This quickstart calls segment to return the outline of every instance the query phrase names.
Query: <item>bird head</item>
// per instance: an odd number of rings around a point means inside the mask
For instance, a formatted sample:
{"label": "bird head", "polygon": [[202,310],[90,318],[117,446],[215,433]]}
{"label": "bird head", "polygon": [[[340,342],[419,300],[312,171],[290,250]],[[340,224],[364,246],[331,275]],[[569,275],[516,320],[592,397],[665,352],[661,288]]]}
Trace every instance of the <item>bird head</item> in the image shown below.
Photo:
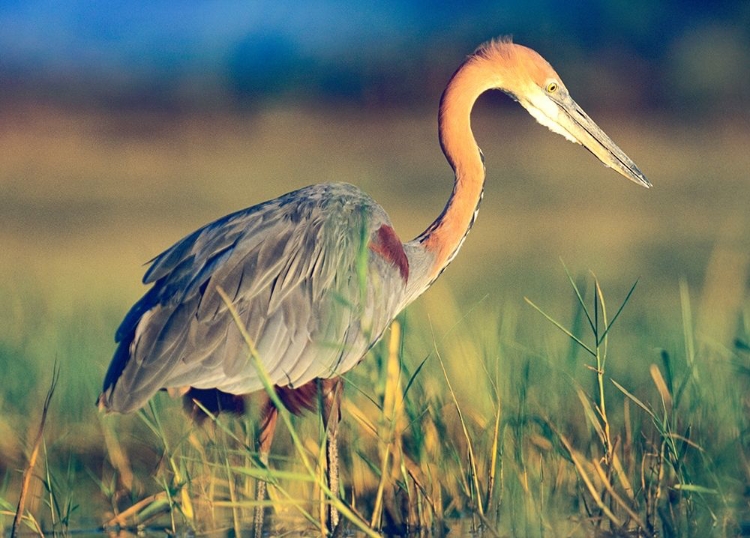
{"label": "bird head", "polygon": [[631,181],[648,188],[651,184],[634,163],[595,123],[572,98],[560,77],[545,59],[533,50],[506,40],[490,42],[477,50],[476,56],[488,61],[496,70],[498,83],[496,87],[507,93],[516,100],[541,124],[571,141],[582,145],[594,155],[606,166],[612,168]]}

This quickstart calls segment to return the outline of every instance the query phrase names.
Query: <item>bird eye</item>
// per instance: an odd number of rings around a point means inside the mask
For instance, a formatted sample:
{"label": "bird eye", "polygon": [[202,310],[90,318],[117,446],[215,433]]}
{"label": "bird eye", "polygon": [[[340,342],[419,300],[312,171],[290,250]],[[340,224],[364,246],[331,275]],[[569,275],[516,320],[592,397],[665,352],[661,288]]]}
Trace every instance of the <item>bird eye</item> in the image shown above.
{"label": "bird eye", "polygon": [[546,91],[549,93],[554,93],[558,90],[559,86],[557,82],[552,81],[548,83],[546,87]]}

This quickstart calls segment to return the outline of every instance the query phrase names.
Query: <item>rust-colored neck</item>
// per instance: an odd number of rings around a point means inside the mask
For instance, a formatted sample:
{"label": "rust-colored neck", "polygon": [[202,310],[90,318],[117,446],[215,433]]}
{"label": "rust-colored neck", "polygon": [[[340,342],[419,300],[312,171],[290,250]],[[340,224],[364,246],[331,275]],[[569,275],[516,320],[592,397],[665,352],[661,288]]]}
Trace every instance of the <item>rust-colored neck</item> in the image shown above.
{"label": "rust-colored neck", "polygon": [[489,63],[483,57],[471,56],[456,72],[442,95],[439,114],[439,136],[442,149],[455,174],[455,181],[453,191],[442,213],[415,241],[431,254],[433,261],[425,277],[428,286],[455,257],[474,221],[482,196],[485,172],[482,156],[471,130],[470,116],[474,103],[483,92],[497,86],[498,81],[491,72]]}

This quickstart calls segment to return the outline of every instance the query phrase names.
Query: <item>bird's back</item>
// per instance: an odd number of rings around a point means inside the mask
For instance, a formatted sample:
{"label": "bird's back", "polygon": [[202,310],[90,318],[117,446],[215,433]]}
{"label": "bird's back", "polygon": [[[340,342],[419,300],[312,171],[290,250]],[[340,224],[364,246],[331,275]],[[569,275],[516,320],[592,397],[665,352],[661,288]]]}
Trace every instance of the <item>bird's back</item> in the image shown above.
{"label": "bird's back", "polygon": [[384,210],[365,193],[347,183],[314,185],[226,216],[197,230],[154,259],[143,280],[154,285],[127,314],[116,334],[118,346],[106,376],[100,406],[123,413],[139,408],[160,388],[216,389],[233,394],[251,393],[262,387],[242,337],[217,289],[222,288],[233,304],[275,385],[297,387],[314,379],[337,376],[354,366],[390,323],[401,304],[408,274],[408,264]]}

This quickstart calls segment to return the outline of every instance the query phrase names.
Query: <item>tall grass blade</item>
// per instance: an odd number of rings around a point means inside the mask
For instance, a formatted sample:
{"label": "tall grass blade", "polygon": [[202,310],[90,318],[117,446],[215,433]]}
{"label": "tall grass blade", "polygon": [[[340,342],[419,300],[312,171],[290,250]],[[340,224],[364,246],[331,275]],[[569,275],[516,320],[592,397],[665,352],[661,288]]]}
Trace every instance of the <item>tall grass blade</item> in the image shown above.
{"label": "tall grass blade", "polygon": [[103,415],[99,414],[99,420],[108,458],[113,467],[116,472],[118,484],[128,492],[133,491],[134,486],[135,476],[126,451],[122,447],[117,437],[112,429],[111,422],[105,420]]}
{"label": "tall grass blade", "polygon": [[627,293],[625,298],[610,322],[605,329],[604,333],[600,336],[600,343],[607,336],[610,330],[614,325],[617,319],[618,319],[624,308],[629,301],[639,281],[637,279]]}
{"label": "tall grass blade", "polygon": [[588,396],[582,389],[578,388],[576,392],[581,403],[584,409],[584,412],[589,422],[594,429],[602,444],[602,445],[606,445],[606,437],[597,413],[592,406]]}
{"label": "tall grass blade", "polygon": [[656,364],[651,364],[649,370],[650,374],[660,396],[664,411],[666,412],[672,409],[673,405],[672,400],[672,396],[670,393],[666,383],[659,369]]}
{"label": "tall grass blade", "polygon": [[485,502],[487,511],[489,511],[492,502],[496,477],[499,452],[500,426],[501,424],[501,409],[498,402],[495,418],[495,422],[493,432],[493,438],[491,446],[491,455],[487,491],[486,500]]}
{"label": "tall grass blade", "polygon": [[574,341],[582,348],[592,356],[596,358],[596,352],[593,350],[561,324],[551,317],[532,301],[528,298],[524,297],[525,301],[549,321],[565,334]]}
{"label": "tall grass blade", "polygon": [[45,427],[51,400],[59,380],[60,369],[56,360],[53,367],[52,379],[46,396],[38,429],[32,448],[27,465],[22,476],[22,483],[15,515],[12,526],[11,534],[11,538],[16,538],[20,532],[20,525],[24,515],[29,488],[36,464],[43,439]]}
{"label": "tall grass blade", "polygon": [[466,443],[469,457],[469,462],[472,478],[472,483],[476,498],[476,506],[480,517],[484,517],[484,509],[481,497],[481,490],[479,486],[475,454],[474,455],[473,445],[464,416],[446,370],[444,363],[440,354],[436,348],[435,352],[443,373],[452,399],[457,412]]}
{"label": "tall grass blade", "polygon": [[603,500],[587,471],[578,452],[574,450],[567,438],[556,428],[552,422],[547,421],[548,426],[556,435],[567,452],[570,458],[573,462],[579,475],[590,495],[601,511],[612,522],[615,527],[621,527],[622,523],[619,518],[615,515]]}
{"label": "tall grass blade", "polygon": [[596,325],[589,312],[582,294],[579,288],[568,269],[565,263],[561,260],[564,270],[571,285],[576,295],[577,300],[579,305],[582,309],[585,314],[587,320],[592,331],[596,333]]}
{"label": "tall grass blade", "polygon": [[391,331],[386,362],[386,372],[385,389],[383,401],[383,416],[384,426],[381,430],[381,437],[384,442],[380,471],[380,480],[378,485],[370,527],[379,529],[382,518],[383,506],[383,499],[386,482],[390,479],[392,474],[390,470],[391,462],[400,450],[399,436],[394,433],[404,421],[402,414],[403,393],[400,389],[400,363],[399,359],[400,333],[400,324],[395,320],[391,326]]}
{"label": "tall grass blade", "polygon": [[407,394],[413,383],[416,379],[422,369],[427,362],[430,356],[426,356],[420,363],[408,380],[403,391],[403,398],[405,399]]}
{"label": "tall grass blade", "polygon": [[693,378],[698,381],[698,372],[694,369],[695,351],[695,340],[689,287],[685,278],[681,278],[679,282],[680,300],[682,315],[683,334],[686,358],[688,367]]}
{"label": "tall grass blade", "polygon": [[656,422],[658,422],[657,418],[650,408],[639,399],[631,393],[616,381],[613,379],[610,381],[627,397],[642,409]]}
{"label": "tall grass blade", "polygon": [[718,495],[719,491],[713,488],[702,486],[695,484],[676,484],[671,487],[677,490],[686,491],[696,493],[714,495]]}
{"label": "tall grass blade", "polygon": [[611,497],[619,506],[623,508],[630,518],[637,524],[640,529],[646,529],[646,525],[635,511],[615,490],[610,482],[606,472],[605,472],[598,460],[592,460],[595,469],[600,480]]}

